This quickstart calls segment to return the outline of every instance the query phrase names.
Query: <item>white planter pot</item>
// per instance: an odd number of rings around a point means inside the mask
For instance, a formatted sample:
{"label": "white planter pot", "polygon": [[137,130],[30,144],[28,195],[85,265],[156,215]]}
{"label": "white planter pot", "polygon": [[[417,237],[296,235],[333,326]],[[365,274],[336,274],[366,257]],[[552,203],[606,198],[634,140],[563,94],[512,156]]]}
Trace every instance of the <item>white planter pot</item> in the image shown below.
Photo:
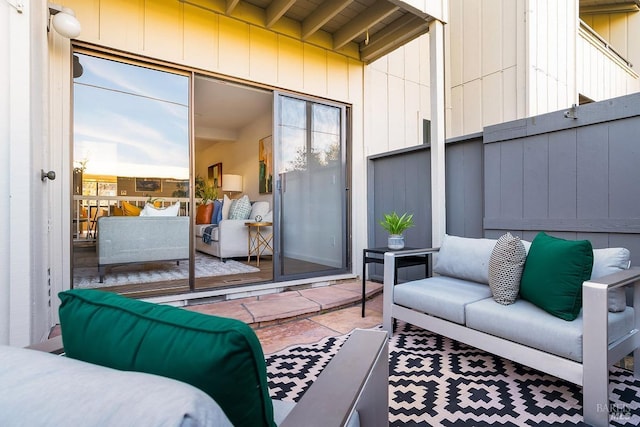
{"label": "white planter pot", "polygon": [[394,250],[396,250],[403,249],[405,245],[404,242],[404,235],[394,234],[393,235],[389,235],[388,240],[388,248]]}

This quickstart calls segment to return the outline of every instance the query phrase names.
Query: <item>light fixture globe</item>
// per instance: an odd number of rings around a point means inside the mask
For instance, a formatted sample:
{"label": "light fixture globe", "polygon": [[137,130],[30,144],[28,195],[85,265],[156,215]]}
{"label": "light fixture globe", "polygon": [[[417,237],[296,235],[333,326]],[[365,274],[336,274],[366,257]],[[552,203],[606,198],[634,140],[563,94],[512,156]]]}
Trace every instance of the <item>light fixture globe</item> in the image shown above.
{"label": "light fixture globe", "polygon": [[53,26],[56,31],[63,36],[70,39],[75,38],[79,35],[81,31],[81,27],[80,23],[77,19],[73,10],[69,8],[63,8],[61,12],[57,13],[53,16],[52,23]]}

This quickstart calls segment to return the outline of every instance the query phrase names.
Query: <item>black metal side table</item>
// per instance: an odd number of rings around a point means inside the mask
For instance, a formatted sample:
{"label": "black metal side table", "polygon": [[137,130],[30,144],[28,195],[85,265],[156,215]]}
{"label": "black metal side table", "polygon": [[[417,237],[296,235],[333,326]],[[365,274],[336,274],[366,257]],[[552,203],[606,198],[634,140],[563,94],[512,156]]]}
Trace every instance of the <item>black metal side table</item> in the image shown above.
{"label": "black metal side table", "polygon": [[[378,247],[376,248],[367,248],[363,249],[362,289],[362,317],[365,317],[366,283],[366,267],[368,263],[384,264],[384,252],[398,252],[398,250],[393,250],[386,247]],[[421,265],[425,265],[425,278],[430,276],[429,254],[412,255],[404,257],[400,257],[396,259],[395,270],[395,280],[397,285],[397,274],[399,268]],[[418,249],[420,248],[406,247],[401,250],[409,250]]]}

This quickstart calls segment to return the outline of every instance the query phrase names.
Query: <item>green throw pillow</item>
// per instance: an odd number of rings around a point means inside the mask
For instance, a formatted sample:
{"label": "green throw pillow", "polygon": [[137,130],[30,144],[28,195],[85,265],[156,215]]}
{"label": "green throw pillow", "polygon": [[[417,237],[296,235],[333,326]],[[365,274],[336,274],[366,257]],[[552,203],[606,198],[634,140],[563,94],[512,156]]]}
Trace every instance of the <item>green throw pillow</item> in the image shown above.
{"label": "green throw pillow", "polygon": [[521,280],[520,293],[521,297],[538,306],[553,315],[568,321],[574,320],[578,315],[582,307],[582,286],[583,282],[590,279],[593,262],[593,251],[591,243],[587,240],[572,241],[553,237],[541,232],[535,238],[532,243],[527,256]]}
{"label": "green throw pillow", "polygon": [[274,426],[272,401],[269,397],[265,362],[261,346],[252,328],[241,321],[198,313],[175,307],[145,302],[98,290],[79,289],[59,293],[62,304],[59,310],[63,343],[67,356],[92,363],[122,370],[144,372],[171,378],[190,384],[209,394],[220,406],[235,426]]}

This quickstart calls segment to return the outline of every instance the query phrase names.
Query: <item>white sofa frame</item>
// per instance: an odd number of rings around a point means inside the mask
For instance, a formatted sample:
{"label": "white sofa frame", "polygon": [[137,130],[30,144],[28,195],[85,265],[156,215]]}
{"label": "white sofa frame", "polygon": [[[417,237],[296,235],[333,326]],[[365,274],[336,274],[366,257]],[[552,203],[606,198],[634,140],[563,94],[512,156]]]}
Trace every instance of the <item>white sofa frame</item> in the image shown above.
{"label": "white sofa frame", "polygon": [[400,320],[541,371],[583,387],[583,414],[584,422],[590,425],[604,427],[609,425],[609,403],[608,394],[609,368],[624,357],[633,352],[634,358],[634,376],[640,379],[640,316],[636,315],[634,319],[634,329],[624,337],[609,345],[607,324],[608,302],[607,295],[608,291],[622,287],[633,286],[633,305],[635,309],[640,301],[640,269],[635,267],[594,280],[583,282],[583,363],[571,360],[473,329],[457,323],[441,319],[394,303],[395,263],[397,258],[426,254],[430,257],[440,248],[428,248],[384,253],[383,327],[392,337],[394,319]]}

